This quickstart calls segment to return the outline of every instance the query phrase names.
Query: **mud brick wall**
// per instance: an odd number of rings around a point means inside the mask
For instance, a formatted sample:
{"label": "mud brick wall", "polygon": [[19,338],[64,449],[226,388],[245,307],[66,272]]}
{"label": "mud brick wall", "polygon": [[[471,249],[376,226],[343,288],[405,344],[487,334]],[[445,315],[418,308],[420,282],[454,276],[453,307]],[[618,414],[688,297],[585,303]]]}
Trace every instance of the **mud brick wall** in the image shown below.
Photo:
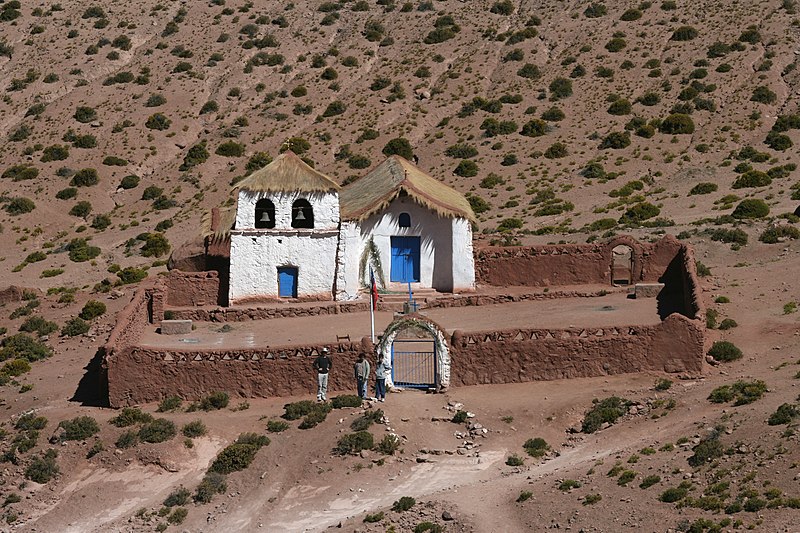
{"label": "mud brick wall", "polygon": [[107,355],[138,343],[139,339],[149,322],[149,309],[152,287],[146,286],[141,286],[135,292],[130,303],[121,310],[116,316],[116,324],[104,346],[104,350]]}
{"label": "mud brick wall", "polygon": [[453,296],[441,296],[431,302],[425,304],[425,308],[449,308],[486,305],[501,304],[513,302],[530,301],[537,301],[564,298],[582,298],[599,297],[605,294],[602,289],[594,291],[558,291],[515,294],[485,295],[470,294]]}
{"label": "mud brick wall", "polygon": [[628,236],[620,236],[603,243],[528,246],[520,247],[487,247],[476,250],[476,278],[479,284],[498,286],[547,286],[593,284],[610,284],[613,248],[619,245],[629,246],[633,252],[633,270],[632,275],[634,282],[656,282],[662,277],[682,248],[682,244],[674,236],[668,235],[654,243],[641,243]]}
{"label": "mud brick wall", "polygon": [[688,246],[683,246],[680,255],[682,263],[682,277],[685,301],[685,305],[690,317],[704,319],[705,315],[705,308],[702,299],[702,290],[697,273],[695,256],[693,247]]}
{"label": "mud brick wall", "polygon": [[610,282],[610,274],[611,260],[603,246],[590,244],[586,245],[551,245],[516,247],[489,247],[476,250],[475,256],[476,279],[479,284],[495,286],[545,286],[591,284],[601,284]]}
{"label": "mud brick wall", "polygon": [[184,272],[177,270],[173,270],[163,278],[163,288],[166,293],[165,305],[169,306],[180,307],[217,305],[219,301],[220,287],[219,275],[216,271],[200,272]]}
{"label": "mud brick wall", "polygon": [[295,317],[342,314],[356,312],[365,312],[369,310],[369,302],[342,302],[340,303],[328,303],[307,307],[294,306],[278,307],[244,307],[201,309],[194,308],[173,310],[174,318],[206,322],[238,322],[252,320],[263,320],[275,318]]}
{"label": "mud brick wall", "polygon": [[317,390],[317,376],[312,364],[322,347],[329,347],[334,365],[329,378],[329,393],[355,392],[352,366],[361,352],[372,358],[374,348],[369,338],[364,338],[360,342],[342,343],[331,345],[305,345],[269,347],[258,349],[224,350],[172,350],[135,347],[127,349],[107,359],[109,381],[108,386],[110,405],[116,408],[143,403],[159,401],[167,397],[176,395],[188,400],[197,400],[213,392],[224,391],[234,397],[250,398],[257,397],[276,397],[307,394],[315,397]]}
{"label": "mud brick wall", "polygon": [[698,373],[702,372],[704,330],[701,323],[674,313],[659,325],[653,326],[550,330],[510,330],[475,332],[454,332],[451,343],[451,386],[521,382],[597,376],[650,370],[655,371]]}

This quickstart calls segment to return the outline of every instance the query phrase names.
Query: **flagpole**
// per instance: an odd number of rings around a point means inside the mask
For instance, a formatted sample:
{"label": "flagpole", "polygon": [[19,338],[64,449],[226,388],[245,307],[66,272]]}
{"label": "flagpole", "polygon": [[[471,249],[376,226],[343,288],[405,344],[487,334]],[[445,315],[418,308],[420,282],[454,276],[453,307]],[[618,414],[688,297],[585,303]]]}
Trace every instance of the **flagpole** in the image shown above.
{"label": "flagpole", "polygon": [[370,285],[369,289],[370,295],[370,307],[371,329],[371,340],[374,345],[375,342],[375,330],[374,311],[376,306],[375,297],[375,287],[374,274],[371,267],[370,269]]}
{"label": "flagpole", "polygon": [[373,345],[375,342],[375,332],[374,309],[374,294],[372,290],[370,290],[370,304],[371,326],[371,338]]}

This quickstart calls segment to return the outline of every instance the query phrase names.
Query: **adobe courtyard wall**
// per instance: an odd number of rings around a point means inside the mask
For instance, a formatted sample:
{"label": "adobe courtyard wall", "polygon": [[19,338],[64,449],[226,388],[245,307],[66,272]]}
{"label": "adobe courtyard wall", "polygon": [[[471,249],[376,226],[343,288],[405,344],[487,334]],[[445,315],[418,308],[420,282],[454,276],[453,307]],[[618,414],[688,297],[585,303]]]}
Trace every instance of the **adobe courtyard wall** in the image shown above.
{"label": "adobe courtyard wall", "polygon": [[[538,286],[538,275],[550,277],[550,284],[610,283],[611,251],[618,244],[628,244],[634,251],[634,278],[643,282],[658,281],[666,284],[656,301],[663,320],[658,325],[644,326],[578,329],[505,329],[448,333],[450,361],[450,386],[458,386],[588,377],[638,371],[658,371],[697,374],[703,371],[705,326],[701,287],[696,273],[694,250],[670,236],[645,246],[625,236],[601,245],[563,245],[478,250],[475,257],[481,283],[493,279],[490,269],[505,269],[513,275],[508,285]],[[156,349],[137,345],[144,330],[163,319],[164,307],[175,307],[176,318],[220,322],[367,311],[368,302],[333,302],[310,306],[264,307],[199,307],[201,302],[209,302],[219,291],[219,279],[214,272],[186,273],[175,271],[137,289],[130,303],[117,317],[117,323],[104,347],[103,374],[112,408],[152,402],[174,395],[193,401],[217,390],[241,397],[264,397],[315,394],[317,382],[311,363],[323,345],[300,345],[231,350]],[[368,338],[360,341],[326,345],[334,354],[334,366],[329,385],[331,392],[352,390],[352,364],[361,352],[372,359],[374,347]],[[441,306],[486,305],[524,299],[596,296],[595,292],[555,291],[508,295],[470,295],[442,300]],[[567,269],[561,276],[558,265]]]}
{"label": "adobe courtyard wall", "polygon": [[622,326],[607,328],[567,329],[515,329],[474,332],[454,331],[451,342],[451,385],[460,386],[564,379],[646,371],[680,372],[696,374],[703,370],[704,330],[701,323],[673,313],[661,324],[653,326]]}
{"label": "adobe courtyard wall", "polygon": [[162,400],[169,396],[177,396],[189,400],[197,400],[215,391],[225,391],[233,397],[260,398],[313,394],[317,392],[317,375],[311,364],[324,346],[330,350],[333,363],[328,386],[330,392],[354,391],[352,368],[360,353],[374,354],[374,346],[368,337],[359,341],[334,344],[278,346],[255,349],[221,350],[173,350],[146,348],[137,346],[130,347],[107,358],[109,403],[114,408]]}

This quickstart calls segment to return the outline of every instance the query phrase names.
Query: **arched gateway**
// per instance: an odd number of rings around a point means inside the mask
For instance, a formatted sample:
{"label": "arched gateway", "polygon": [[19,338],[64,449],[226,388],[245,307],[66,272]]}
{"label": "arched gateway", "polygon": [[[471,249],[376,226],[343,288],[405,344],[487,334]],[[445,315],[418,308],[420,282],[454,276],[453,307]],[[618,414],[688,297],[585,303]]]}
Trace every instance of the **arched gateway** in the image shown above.
{"label": "arched gateway", "polygon": [[[391,365],[393,369],[391,376],[387,380],[387,387],[434,388],[438,390],[447,388],[450,383],[450,352],[445,331],[436,323],[419,314],[413,314],[400,317],[387,326],[381,339],[376,348],[385,364]],[[401,333],[414,331],[430,337],[426,340],[398,337]],[[419,343],[418,347],[414,347],[414,343]]]}

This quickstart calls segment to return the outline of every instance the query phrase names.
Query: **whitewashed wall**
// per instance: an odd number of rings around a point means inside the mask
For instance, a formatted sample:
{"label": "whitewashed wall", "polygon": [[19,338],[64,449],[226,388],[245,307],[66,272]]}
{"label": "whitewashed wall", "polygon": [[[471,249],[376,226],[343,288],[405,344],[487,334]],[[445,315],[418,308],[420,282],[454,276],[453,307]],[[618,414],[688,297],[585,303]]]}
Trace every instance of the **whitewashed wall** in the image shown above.
{"label": "whitewashed wall", "polygon": [[255,229],[255,208],[257,201],[263,198],[269,198],[275,206],[275,229],[291,229],[291,210],[293,202],[300,198],[307,199],[312,206],[314,214],[315,229],[337,229],[340,221],[339,210],[338,193],[302,193],[298,192],[282,193],[255,193],[248,191],[239,191],[235,229]]}
{"label": "whitewashed wall", "polygon": [[452,226],[453,266],[453,291],[466,290],[473,290],[475,286],[475,271],[472,227],[470,222],[466,219],[460,218],[452,219]]}
{"label": "whitewashed wall", "polygon": [[[246,300],[278,296],[278,267],[298,267],[297,297],[310,296],[332,297],[338,240],[339,206],[337,193],[322,193],[306,194],[298,193],[258,194],[240,190],[238,201],[236,224],[231,234],[229,293],[229,302],[233,304]],[[297,198],[305,198],[311,203],[314,214],[315,229],[291,229],[291,205]],[[255,229],[255,205],[260,198],[269,198],[275,205],[276,228],[272,229]]]}
{"label": "whitewashed wall", "polygon": [[[396,199],[381,213],[372,216],[360,223],[350,222],[342,223],[340,250],[340,273],[337,281],[338,299],[353,298],[361,286],[367,283],[367,279],[359,279],[359,262],[368,242],[372,237],[379,251],[385,279],[388,285],[391,278],[391,236],[421,236],[420,265],[420,282],[415,286],[446,291],[472,289],[474,285],[474,260],[472,256],[472,236],[470,223],[463,219],[453,219],[441,217],[407,197]],[[408,213],[411,218],[411,228],[399,228],[398,219],[401,213]]]}

